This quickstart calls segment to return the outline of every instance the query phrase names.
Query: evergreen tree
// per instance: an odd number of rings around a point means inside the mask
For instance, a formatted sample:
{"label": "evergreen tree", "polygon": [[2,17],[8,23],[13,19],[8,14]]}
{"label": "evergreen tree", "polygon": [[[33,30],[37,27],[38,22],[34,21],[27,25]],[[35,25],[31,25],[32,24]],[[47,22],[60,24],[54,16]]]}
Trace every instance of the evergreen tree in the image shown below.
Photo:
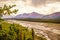
{"label": "evergreen tree", "polygon": [[0,30],[2,30],[2,27],[0,23]]}
{"label": "evergreen tree", "polygon": [[20,32],[20,40],[22,40],[22,29]]}
{"label": "evergreen tree", "polygon": [[23,40],[26,40],[25,34],[24,32],[24,36]]}
{"label": "evergreen tree", "polygon": [[12,8],[16,6],[17,5],[8,5],[10,6],[5,5],[2,7],[0,7],[0,17],[2,17],[4,15],[8,14],[9,15],[13,13],[18,13],[16,12],[19,10],[15,9],[11,11]]}
{"label": "evergreen tree", "polygon": [[35,33],[33,27],[32,30],[32,40],[34,40]]}

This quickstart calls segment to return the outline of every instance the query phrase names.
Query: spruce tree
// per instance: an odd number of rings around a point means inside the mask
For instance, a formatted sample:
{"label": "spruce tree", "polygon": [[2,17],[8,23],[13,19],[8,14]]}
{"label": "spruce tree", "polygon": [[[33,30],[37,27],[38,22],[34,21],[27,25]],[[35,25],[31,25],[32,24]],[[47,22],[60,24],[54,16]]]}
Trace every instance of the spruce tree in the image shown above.
{"label": "spruce tree", "polygon": [[34,40],[35,33],[33,27],[32,30],[32,40]]}

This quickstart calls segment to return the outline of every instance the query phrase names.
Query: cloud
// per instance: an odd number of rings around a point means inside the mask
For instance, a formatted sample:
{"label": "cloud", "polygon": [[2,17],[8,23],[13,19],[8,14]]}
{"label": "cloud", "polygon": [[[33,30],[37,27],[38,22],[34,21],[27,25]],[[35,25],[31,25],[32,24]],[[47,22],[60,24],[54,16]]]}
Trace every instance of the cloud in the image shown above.
{"label": "cloud", "polygon": [[9,1],[7,0],[0,0],[1,1]]}
{"label": "cloud", "polygon": [[46,0],[32,0],[32,4],[35,6],[37,6],[45,4]]}
{"label": "cloud", "polygon": [[25,2],[28,0],[21,0]]}
{"label": "cloud", "polygon": [[44,5],[48,3],[60,2],[60,0],[0,0],[0,2],[8,1],[12,1],[10,2],[15,1],[22,1],[26,4],[34,6],[39,6]]}
{"label": "cloud", "polygon": [[29,4],[29,1],[31,5],[34,6],[39,6],[44,5],[49,3],[60,2],[60,0],[21,0],[25,2],[25,3],[28,2]]}
{"label": "cloud", "polygon": [[[29,13],[34,11],[35,12],[41,13],[42,14],[46,14],[46,15],[51,13],[52,12],[60,11],[60,5],[59,7],[60,3],[60,0],[20,0],[13,2],[13,0],[9,0],[11,1],[4,2],[0,2],[0,6],[2,6],[2,4],[8,4],[8,5],[12,4],[16,4],[16,6],[17,4],[16,9],[19,9],[18,13],[20,14],[21,13],[27,13],[28,12]],[[57,2],[57,3],[56,4],[56,2]],[[43,6],[42,7],[42,5],[43,5]],[[44,7],[44,5],[45,5],[45,6]]]}
{"label": "cloud", "polygon": [[32,0],[32,4],[35,6],[37,6],[44,5],[49,3],[60,2],[60,0]]}

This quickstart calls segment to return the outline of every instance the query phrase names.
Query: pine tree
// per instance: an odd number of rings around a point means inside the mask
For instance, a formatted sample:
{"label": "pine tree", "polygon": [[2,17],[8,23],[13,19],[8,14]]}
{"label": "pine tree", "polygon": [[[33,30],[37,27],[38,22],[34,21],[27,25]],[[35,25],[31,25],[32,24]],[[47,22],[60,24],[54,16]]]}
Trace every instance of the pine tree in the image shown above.
{"label": "pine tree", "polygon": [[34,40],[35,33],[33,27],[32,30],[32,40]]}
{"label": "pine tree", "polygon": [[22,31],[20,31],[20,40],[22,40]]}
{"label": "pine tree", "polygon": [[24,36],[23,40],[26,40],[25,34],[24,32]]}
{"label": "pine tree", "polygon": [[9,15],[13,13],[18,13],[16,12],[19,10],[15,9],[11,11],[12,8],[16,6],[17,5],[8,5],[10,6],[5,5],[2,7],[0,7],[0,17],[2,17],[4,15],[8,14]]}
{"label": "pine tree", "polygon": [[2,27],[0,23],[0,30],[2,30]]}

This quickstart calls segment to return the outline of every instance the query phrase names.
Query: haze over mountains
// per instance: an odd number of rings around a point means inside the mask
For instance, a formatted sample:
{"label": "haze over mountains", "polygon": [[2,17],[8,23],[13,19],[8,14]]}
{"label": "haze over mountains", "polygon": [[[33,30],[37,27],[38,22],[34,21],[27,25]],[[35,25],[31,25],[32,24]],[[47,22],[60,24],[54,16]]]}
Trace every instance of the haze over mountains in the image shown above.
{"label": "haze over mountains", "polygon": [[60,12],[56,12],[49,15],[45,15],[34,12],[30,13],[27,14],[27,13],[20,14],[14,17],[14,18],[18,19],[25,18],[35,18],[46,19],[60,19]]}

